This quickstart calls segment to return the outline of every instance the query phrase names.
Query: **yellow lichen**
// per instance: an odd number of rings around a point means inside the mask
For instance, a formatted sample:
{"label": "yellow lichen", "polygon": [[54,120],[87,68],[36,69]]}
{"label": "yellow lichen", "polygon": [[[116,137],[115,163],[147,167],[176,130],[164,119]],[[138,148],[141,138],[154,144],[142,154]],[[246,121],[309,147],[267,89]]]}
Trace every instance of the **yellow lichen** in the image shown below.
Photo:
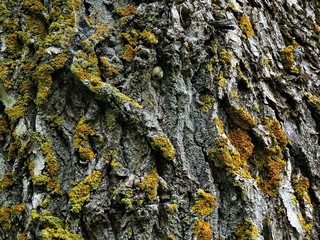
{"label": "yellow lichen", "polygon": [[82,118],[79,122],[74,131],[74,148],[85,147],[89,142],[89,137],[95,135],[96,131],[94,130],[88,125],[83,122],[85,122],[85,118]]}
{"label": "yellow lichen", "polygon": [[224,124],[222,120],[220,120],[217,116],[214,120],[216,125],[219,127],[220,134],[223,134],[224,132]]}
{"label": "yellow lichen", "polygon": [[201,106],[201,111],[205,113],[207,113],[212,107],[212,99],[210,95],[205,95],[200,99],[202,100],[198,102]]}
{"label": "yellow lichen", "polygon": [[170,204],[169,203],[169,208],[170,214],[174,214],[178,212],[178,205],[174,203]]}
{"label": "yellow lichen", "polygon": [[156,138],[151,138],[151,147],[155,150],[160,151],[164,158],[168,160],[173,160],[175,156],[175,152],[171,143],[167,138],[163,137],[154,137]]}
{"label": "yellow lichen", "polygon": [[149,43],[154,44],[158,43],[158,40],[156,36],[149,30],[145,29],[144,31],[140,33],[141,38],[147,40]]}
{"label": "yellow lichen", "polygon": [[212,238],[212,232],[210,227],[210,223],[203,220],[204,219],[199,219],[194,223],[193,232],[198,240],[211,240]]}
{"label": "yellow lichen", "polygon": [[212,194],[208,193],[207,194],[204,190],[200,189],[198,192],[197,197],[197,199],[194,206],[192,208],[193,212],[195,212],[195,213],[203,216],[210,215],[213,211],[216,205],[215,198]]}
{"label": "yellow lichen", "polygon": [[246,220],[243,225],[242,225],[238,227],[237,228],[235,232],[237,237],[237,239],[242,240],[253,240],[258,239],[259,235],[259,233],[256,227],[253,223],[252,220]]}
{"label": "yellow lichen", "polygon": [[17,222],[20,216],[24,211],[25,209],[25,205],[23,204],[16,204],[18,205],[13,205],[10,207],[3,205],[0,209],[0,226],[5,232],[9,232],[11,229],[13,223]]}
{"label": "yellow lichen", "polygon": [[242,31],[245,35],[247,38],[251,38],[253,35],[253,30],[249,17],[245,15],[243,15],[240,19],[240,27]]}
{"label": "yellow lichen", "polygon": [[3,190],[8,190],[8,188],[9,188],[13,185],[16,180],[16,177],[14,173],[10,172],[6,172],[3,176],[0,181],[0,190],[5,191]]}
{"label": "yellow lichen", "polygon": [[301,198],[305,199],[309,204],[311,203],[311,199],[309,193],[308,193],[310,185],[309,180],[308,178],[300,174],[298,177],[296,174],[293,174],[292,177],[292,181],[294,190],[297,195]]}
{"label": "yellow lichen", "polygon": [[9,119],[11,127],[12,126],[13,126],[18,120],[24,116],[25,112],[25,108],[22,106],[17,105],[17,106],[11,108],[7,108],[6,107],[5,112]]}
{"label": "yellow lichen", "polygon": [[138,186],[146,193],[147,197],[150,201],[154,201],[156,198],[158,193],[157,193],[159,185],[158,182],[159,175],[158,174],[154,169],[142,182],[138,183]]}
{"label": "yellow lichen", "polygon": [[285,148],[288,143],[288,140],[284,132],[281,128],[281,126],[278,120],[271,120],[271,119],[266,117],[264,123],[267,126],[274,143],[274,145],[278,145],[282,148]]}
{"label": "yellow lichen", "polygon": [[240,108],[232,107],[228,109],[227,108],[227,112],[230,117],[237,126],[244,129],[244,130],[248,130],[256,126],[256,122],[255,121],[248,111],[243,107]]}
{"label": "yellow lichen", "polygon": [[93,173],[84,179],[84,180],[74,187],[73,187],[69,193],[69,197],[71,205],[71,209],[70,211],[75,213],[79,213],[84,205],[86,203],[90,201],[90,195],[91,191],[96,190],[99,186],[101,182],[101,172],[99,171],[94,171]]}
{"label": "yellow lichen", "polygon": [[248,162],[244,159],[241,158],[239,152],[235,151],[233,152],[229,149],[228,144],[228,140],[224,138],[218,138],[216,142],[217,146],[211,148],[209,154],[210,158],[214,163],[216,167],[226,169],[227,173],[233,174],[237,174],[244,177],[249,178],[251,178],[251,176],[248,170],[249,170],[249,166]]}
{"label": "yellow lichen", "polygon": [[124,52],[123,50],[122,55],[123,59],[124,59],[129,62],[132,61],[137,51],[135,48],[133,48],[130,44],[126,44],[124,47]]}
{"label": "yellow lichen", "polygon": [[287,66],[291,66],[294,62],[295,61],[294,46],[292,45],[290,45],[282,49],[282,59]]}
{"label": "yellow lichen", "polygon": [[224,75],[224,72],[221,70],[219,73],[219,75],[217,79],[218,86],[222,87],[222,88],[224,87],[227,80]]}
{"label": "yellow lichen", "polygon": [[137,11],[137,10],[133,5],[129,5],[124,7],[119,7],[116,9],[117,13],[118,13],[123,16],[127,16],[135,14]]}
{"label": "yellow lichen", "polygon": [[313,226],[313,224],[312,223],[308,223],[305,219],[302,214],[298,214],[298,217],[302,227],[305,232],[309,234],[311,233]]}
{"label": "yellow lichen", "polygon": [[94,153],[91,149],[83,147],[82,147],[80,148],[79,149],[79,154],[81,158],[81,159],[86,160],[92,160],[94,157]]}

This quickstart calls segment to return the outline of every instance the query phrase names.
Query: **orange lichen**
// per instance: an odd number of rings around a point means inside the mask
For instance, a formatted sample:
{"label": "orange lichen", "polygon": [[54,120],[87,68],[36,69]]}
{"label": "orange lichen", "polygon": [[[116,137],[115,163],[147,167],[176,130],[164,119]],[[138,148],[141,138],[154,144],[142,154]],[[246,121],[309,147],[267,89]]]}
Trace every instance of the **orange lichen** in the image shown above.
{"label": "orange lichen", "polygon": [[150,201],[154,201],[156,198],[158,193],[157,193],[159,185],[158,182],[159,175],[158,174],[154,169],[142,182],[138,183],[138,186],[146,193],[147,197]]}
{"label": "orange lichen", "polygon": [[127,16],[135,14],[137,11],[137,10],[133,5],[129,5],[125,7],[119,7],[116,9],[117,13],[118,13],[123,16]]}
{"label": "orange lichen", "polygon": [[108,75],[112,77],[113,76],[115,76],[119,74],[120,70],[120,68],[118,67],[116,67],[110,63],[109,62],[106,58],[101,58],[100,60],[101,64],[105,67]]}
{"label": "orange lichen", "polygon": [[252,220],[246,220],[243,225],[242,225],[238,227],[237,228],[235,232],[238,240],[249,240],[247,239],[253,240],[258,239],[259,235],[259,233],[256,227],[253,223]]}
{"label": "orange lichen", "polygon": [[251,176],[249,172],[248,173],[249,167],[249,166],[248,162],[243,159],[240,158],[240,156],[239,152],[235,151],[233,152],[229,149],[228,144],[228,140],[224,138],[218,138],[216,142],[217,146],[210,149],[209,155],[216,167],[226,169],[228,173],[233,174],[237,174],[247,178],[251,178]]}
{"label": "orange lichen", "polygon": [[175,152],[171,143],[167,138],[163,137],[154,137],[156,138],[151,138],[151,147],[155,150],[160,151],[164,158],[168,160],[173,160],[175,156]]}
{"label": "orange lichen", "polygon": [[251,38],[253,35],[253,29],[249,18],[247,17],[249,16],[243,15],[240,19],[240,27],[243,32],[247,38]]}
{"label": "orange lichen", "polygon": [[134,57],[137,52],[138,51],[129,44],[126,44],[124,47],[124,52],[123,50],[122,55],[123,59],[124,59],[129,62],[133,60]]}
{"label": "orange lichen", "polygon": [[281,126],[278,120],[272,120],[266,117],[264,122],[266,126],[267,126],[274,143],[274,145],[278,145],[282,148],[285,148],[288,143],[288,140],[284,132],[281,128]]}
{"label": "orange lichen", "polygon": [[239,108],[233,107],[227,109],[227,112],[230,117],[237,126],[244,129],[244,130],[248,130],[256,126],[256,122],[255,121],[248,111],[243,107]]}
{"label": "orange lichen", "polygon": [[309,204],[311,203],[311,199],[309,193],[308,193],[310,185],[309,180],[308,178],[300,174],[298,177],[296,174],[293,174],[292,177],[292,181],[294,190],[297,195],[301,198],[305,199]]}
{"label": "orange lichen", "polygon": [[230,133],[229,133],[228,137],[230,141],[237,150],[239,153],[242,160],[243,161],[247,161],[252,154],[254,146],[249,135],[244,131],[239,128],[237,130]]}
{"label": "orange lichen", "polygon": [[125,39],[130,45],[134,47],[138,45],[139,35],[139,34],[135,29],[131,29],[130,32],[125,32],[121,33],[121,37]]}
{"label": "orange lichen", "polygon": [[140,33],[141,38],[147,40],[149,43],[154,44],[158,43],[158,40],[156,36],[149,30],[145,29],[144,31]]}
{"label": "orange lichen", "polygon": [[203,216],[208,215],[210,215],[213,211],[216,205],[215,197],[211,194],[210,193],[206,193],[204,190],[200,189],[198,192],[197,199],[194,206],[192,208],[193,212],[194,212]]}
{"label": "orange lichen", "polygon": [[10,172],[6,172],[3,176],[0,181],[0,190],[4,191],[5,190],[6,190],[11,187],[14,183],[16,179],[16,175],[15,177],[14,173]]}
{"label": "orange lichen", "polygon": [[286,162],[282,160],[283,158],[282,152],[280,146],[275,146],[273,147],[265,148],[260,152],[255,155],[255,161],[257,168],[261,171],[265,171],[263,178],[257,176],[258,185],[262,192],[274,196],[278,195],[278,189],[281,185],[281,179],[280,174],[285,167],[286,166]]}
{"label": "orange lichen", "polygon": [[194,223],[193,232],[198,240],[211,240],[212,238],[212,232],[210,227],[210,223],[203,220],[204,219],[199,219]]}
{"label": "orange lichen", "polygon": [[79,153],[80,157],[84,160],[92,160],[94,157],[94,153],[91,149],[83,147],[79,148]]}

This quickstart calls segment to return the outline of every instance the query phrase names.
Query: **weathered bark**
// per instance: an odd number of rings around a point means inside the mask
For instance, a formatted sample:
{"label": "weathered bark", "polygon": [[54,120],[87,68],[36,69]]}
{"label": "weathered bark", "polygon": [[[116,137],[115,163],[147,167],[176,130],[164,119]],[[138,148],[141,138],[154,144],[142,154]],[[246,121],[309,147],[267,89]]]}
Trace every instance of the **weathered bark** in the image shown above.
{"label": "weathered bark", "polygon": [[202,0],[122,1],[100,0],[0,0],[0,37],[1,41],[0,66],[0,239],[269,239],[319,239],[320,167],[320,140],[319,135],[320,105],[319,56],[320,52],[319,1],[282,0],[256,0],[248,1]]}

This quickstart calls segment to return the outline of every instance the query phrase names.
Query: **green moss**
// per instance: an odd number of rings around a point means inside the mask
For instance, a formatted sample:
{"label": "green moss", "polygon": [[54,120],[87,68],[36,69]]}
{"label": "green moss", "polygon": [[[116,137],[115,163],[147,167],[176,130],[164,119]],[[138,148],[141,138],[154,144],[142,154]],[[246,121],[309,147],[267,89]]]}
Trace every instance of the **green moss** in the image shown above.
{"label": "green moss", "polygon": [[151,138],[151,146],[154,150],[159,151],[160,151],[163,157],[168,160],[173,160],[175,156],[175,152],[171,143],[167,138],[163,137],[153,137],[155,138]]}
{"label": "green moss", "polygon": [[245,130],[248,130],[256,126],[256,122],[255,121],[248,111],[243,107],[239,108],[233,107],[227,109],[227,112],[229,116],[237,126]]}
{"label": "green moss", "polygon": [[249,17],[245,15],[243,15],[240,19],[240,27],[242,31],[247,38],[251,38],[253,35],[253,30]]}
{"label": "green moss", "polygon": [[204,190],[200,189],[198,192],[197,199],[194,206],[192,208],[193,212],[194,212],[197,214],[204,216],[210,215],[213,211],[216,205],[215,197],[211,194],[210,193],[206,193]]}
{"label": "green moss", "polygon": [[156,199],[157,195],[158,187],[159,187],[158,182],[159,175],[158,174],[154,169],[144,180],[137,185],[146,193],[147,197],[150,201],[154,201]]}
{"label": "green moss", "polygon": [[101,172],[99,171],[94,171],[92,174],[87,177],[77,185],[71,189],[69,193],[69,197],[71,205],[71,207],[70,211],[74,213],[79,213],[84,205],[86,203],[90,201],[90,195],[91,191],[96,190],[99,186],[101,182]]}
{"label": "green moss", "polygon": [[212,233],[210,225],[210,223],[203,220],[204,219],[199,219],[194,223],[193,232],[198,240],[211,240],[212,238]]}
{"label": "green moss", "polygon": [[252,220],[246,220],[243,225],[237,227],[237,228],[235,232],[237,237],[237,239],[242,240],[253,240],[258,239],[259,235],[259,233],[256,227],[253,223]]}
{"label": "green moss", "polygon": [[212,99],[210,95],[205,95],[200,99],[202,100],[198,102],[201,106],[201,111],[205,113],[207,113],[212,107]]}

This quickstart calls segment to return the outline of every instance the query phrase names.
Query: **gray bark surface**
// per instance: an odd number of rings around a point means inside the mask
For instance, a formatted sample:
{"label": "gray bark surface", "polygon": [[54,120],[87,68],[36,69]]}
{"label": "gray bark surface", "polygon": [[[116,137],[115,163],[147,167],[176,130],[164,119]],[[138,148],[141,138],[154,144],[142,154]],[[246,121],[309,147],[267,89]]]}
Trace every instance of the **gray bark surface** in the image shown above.
{"label": "gray bark surface", "polygon": [[285,240],[320,239],[320,128],[320,24],[319,1],[283,0],[185,0],[135,0],[26,0],[20,1],[0,0],[0,239],[171,239],[246,239]]}

